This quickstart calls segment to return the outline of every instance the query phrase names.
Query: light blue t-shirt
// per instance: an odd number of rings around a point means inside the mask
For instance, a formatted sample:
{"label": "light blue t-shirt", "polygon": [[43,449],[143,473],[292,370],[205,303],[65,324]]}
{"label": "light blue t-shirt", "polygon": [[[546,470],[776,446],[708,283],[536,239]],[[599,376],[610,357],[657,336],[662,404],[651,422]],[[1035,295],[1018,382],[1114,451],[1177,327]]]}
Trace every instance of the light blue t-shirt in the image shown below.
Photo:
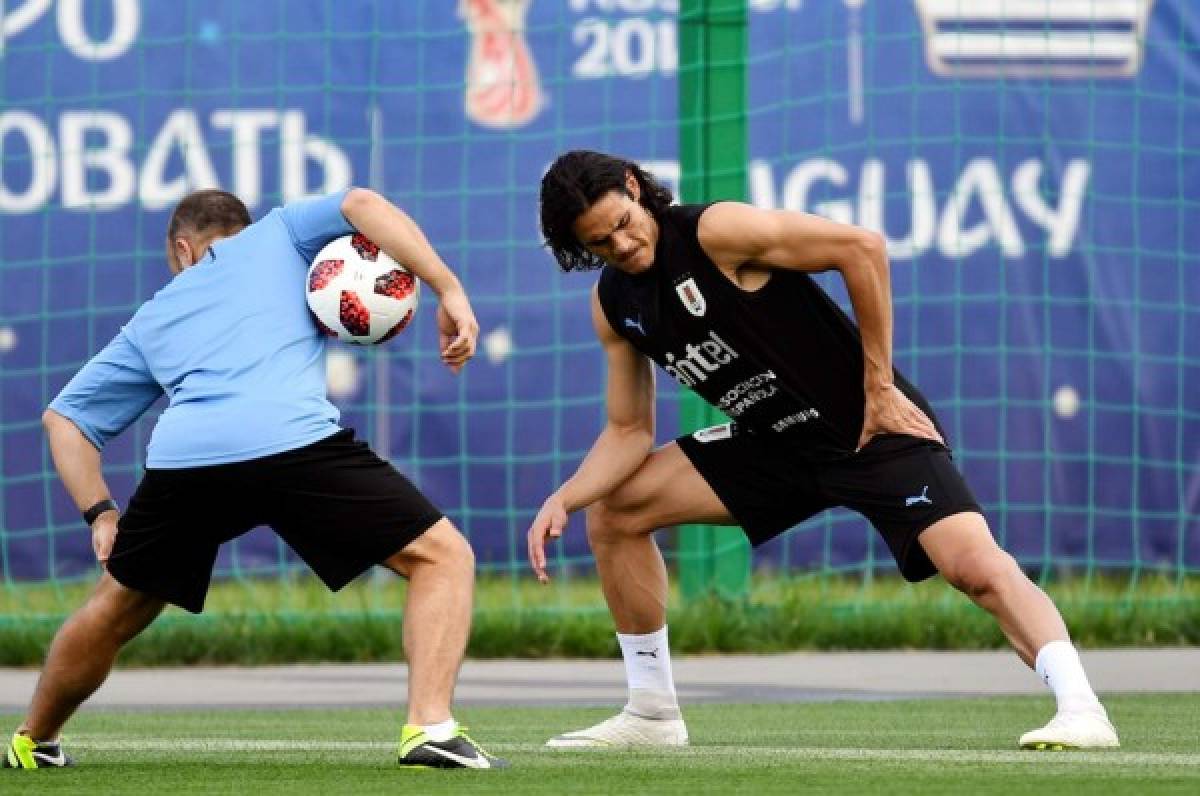
{"label": "light blue t-shirt", "polygon": [[337,432],[339,412],[327,399],[324,363],[325,341],[311,318],[305,296],[305,272],[318,251],[329,241],[354,231],[341,212],[344,191],[322,198],[297,202],[277,209],[233,237],[217,241],[201,261],[183,271],[142,306],[108,345],[86,364],[49,406],[72,421],[98,449],[128,426],[165,392],[170,402],[154,429],[147,451],[146,467],[175,469],[241,461],[303,447]]}

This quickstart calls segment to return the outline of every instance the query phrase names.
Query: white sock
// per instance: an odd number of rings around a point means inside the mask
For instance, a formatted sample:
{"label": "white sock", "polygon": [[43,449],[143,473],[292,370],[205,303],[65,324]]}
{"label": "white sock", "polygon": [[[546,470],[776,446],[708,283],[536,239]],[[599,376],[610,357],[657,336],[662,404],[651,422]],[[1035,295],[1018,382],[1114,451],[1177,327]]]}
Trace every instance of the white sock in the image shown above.
{"label": "white sock", "polygon": [[437,742],[447,741],[453,738],[458,729],[458,722],[452,717],[442,722],[431,725],[421,725],[421,728],[430,740]]}
{"label": "white sock", "polygon": [[1038,652],[1035,663],[1035,669],[1038,675],[1053,692],[1056,699],[1058,712],[1072,712],[1086,710],[1103,710],[1096,695],[1090,686],[1077,651],[1070,641],[1059,640],[1050,642]]}
{"label": "white sock", "polygon": [[629,692],[627,710],[637,715],[659,718],[678,718],[679,712],[672,672],[667,629],[665,625],[659,630],[648,634],[617,634],[624,660]]}

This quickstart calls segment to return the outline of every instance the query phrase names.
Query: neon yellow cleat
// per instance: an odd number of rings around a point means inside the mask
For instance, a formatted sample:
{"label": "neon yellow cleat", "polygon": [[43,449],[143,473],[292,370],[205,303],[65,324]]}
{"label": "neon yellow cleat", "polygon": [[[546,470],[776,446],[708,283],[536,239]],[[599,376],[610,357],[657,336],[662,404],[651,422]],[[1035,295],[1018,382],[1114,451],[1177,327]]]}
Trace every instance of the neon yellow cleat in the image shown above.
{"label": "neon yellow cleat", "polygon": [[6,752],[3,762],[3,768],[22,769],[55,768],[73,766],[75,761],[63,753],[60,741],[50,742],[37,742],[28,736],[21,733],[14,733]]}
{"label": "neon yellow cleat", "polygon": [[402,729],[398,759],[399,766],[415,768],[471,768],[476,769],[505,768],[509,765],[507,761],[489,754],[466,734],[466,728],[460,726],[454,737],[446,741],[432,741],[419,726],[405,725]]}

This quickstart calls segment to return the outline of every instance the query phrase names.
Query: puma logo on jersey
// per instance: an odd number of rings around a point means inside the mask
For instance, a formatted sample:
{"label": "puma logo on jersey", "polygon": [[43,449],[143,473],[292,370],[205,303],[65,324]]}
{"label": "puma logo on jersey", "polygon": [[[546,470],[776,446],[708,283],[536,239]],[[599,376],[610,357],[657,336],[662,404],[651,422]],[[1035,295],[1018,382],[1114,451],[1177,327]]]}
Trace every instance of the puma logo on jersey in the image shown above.
{"label": "puma logo on jersey", "polygon": [[707,380],[709,375],[717,370],[723,365],[728,364],[739,357],[737,352],[721,339],[714,331],[710,331],[707,339],[697,343],[689,343],[684,347],[684,352],[680,357],[668,352],[665,356],[664,370],[683,386],[690,387]]}
{"label": "puma logo on jersey", "polygon": [[623,321],[625,327],[635,329],[644,337],[646,333],[641,324],[640,315],[637,320],[630,318],[624,318]]}
{"label": "puma logo on jersey", "polygon": [[928,486],[927,484],[923,489],[921,494],[914,496],[907,497],[905,503],[906,508],[922,503],[932,505],[932,500],[927,496]]}

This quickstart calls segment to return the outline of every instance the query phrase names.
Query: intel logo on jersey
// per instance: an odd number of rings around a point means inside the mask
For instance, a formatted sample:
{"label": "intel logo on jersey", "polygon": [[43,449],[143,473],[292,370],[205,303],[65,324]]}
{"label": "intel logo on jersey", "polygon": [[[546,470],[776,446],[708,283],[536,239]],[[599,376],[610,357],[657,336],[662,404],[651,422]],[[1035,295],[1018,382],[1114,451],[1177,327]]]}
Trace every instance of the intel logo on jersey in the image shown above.
{"label": "intel logo on jersey", "polygon": [[738,358],[738,354],[713,331],[709,331],[709,338],[699,343],[690,343],[685,346],[683,355],[678,357],[668,352],[665,356],[664,370],[682,385],[690,387],[707,380],[709,374]]}

